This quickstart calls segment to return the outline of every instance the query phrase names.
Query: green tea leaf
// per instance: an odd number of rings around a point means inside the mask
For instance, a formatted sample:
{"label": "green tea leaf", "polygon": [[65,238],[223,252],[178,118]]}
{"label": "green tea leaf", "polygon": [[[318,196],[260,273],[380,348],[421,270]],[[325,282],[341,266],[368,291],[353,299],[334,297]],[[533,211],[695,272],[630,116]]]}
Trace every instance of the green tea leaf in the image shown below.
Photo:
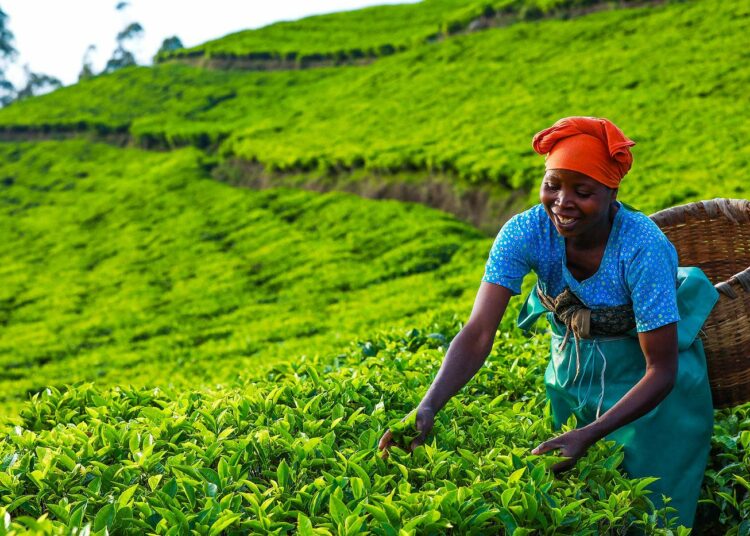
{"label": "green tea leaf", "polygon": [[136,484],[128,488],[122,493],[118,499],[117,503],[119,507],[123,507],[128,506],[132,503],[132,498],[139,486]]}
{"label": "green tea leaf", "polygon": [[110,529],[115,516],[115,506],[110,503],[102,507],[98,512],[95,517],[93,527],[93,531],[100,531],[105,528]]}
{"label": "green tea leaf", "polygon": [[241,519],[242,515],[238,514],[231,513],[231,514],[220,517],[211,527],[209,535],[212,536],[217,536],[225,529],[240,519]]}
{"label": "green tea leaf", "polygon": [[302,513],[298,513],[297,522],[297,533],[301,536],[316,536],[310,519]]}

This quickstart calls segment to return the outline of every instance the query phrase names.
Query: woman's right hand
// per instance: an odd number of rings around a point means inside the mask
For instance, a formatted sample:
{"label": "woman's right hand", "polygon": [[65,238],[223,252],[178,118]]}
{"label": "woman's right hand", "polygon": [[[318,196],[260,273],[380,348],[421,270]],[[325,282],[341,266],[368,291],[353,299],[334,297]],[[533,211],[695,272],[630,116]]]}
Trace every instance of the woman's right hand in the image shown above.
{"label": "woman's right hand", "polygon": [[[411,443],[408,448],[411,453],[417,446],[422,445],[425,441],[427,436],[433,428],[435,413],[431,408],[419,406],[416,411],[416,428],[419,434]],[[384,433],[379,442],[378,448],[383,451],[382,458],[385,459],[389,456],[388,448],[395,444],[391,430],[389,429]]]}

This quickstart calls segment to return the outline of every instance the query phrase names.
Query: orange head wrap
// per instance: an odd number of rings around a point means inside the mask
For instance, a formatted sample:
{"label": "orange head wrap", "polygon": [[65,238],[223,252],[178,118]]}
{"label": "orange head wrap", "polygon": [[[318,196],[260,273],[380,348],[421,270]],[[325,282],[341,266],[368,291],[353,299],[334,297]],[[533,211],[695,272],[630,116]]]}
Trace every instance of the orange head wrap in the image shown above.
{"label": "orange head wrap", "polygon": [[632,163],[632,155],[629,148],[636,143],[628,139],[619,128],[607,119],[591,117],[569,117],[558,120],[553,126],[539,132],[534,136],[532,144],[535,151],[546,156],[545,169],[565,169],[580,172],[611,188],[617,188],[621,180],[630,170]]}

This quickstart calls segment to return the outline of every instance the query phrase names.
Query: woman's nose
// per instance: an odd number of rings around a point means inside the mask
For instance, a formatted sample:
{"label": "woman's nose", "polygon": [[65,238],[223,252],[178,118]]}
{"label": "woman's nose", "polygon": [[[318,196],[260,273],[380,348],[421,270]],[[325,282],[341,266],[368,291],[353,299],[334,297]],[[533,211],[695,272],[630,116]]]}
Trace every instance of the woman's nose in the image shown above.
{"label": "woman's nose", "polygon": [[567,206],[572,206],[572,196],[570,192],[567,192],[561,189],[558,192],[556,199],[556,204],[562,207]]}

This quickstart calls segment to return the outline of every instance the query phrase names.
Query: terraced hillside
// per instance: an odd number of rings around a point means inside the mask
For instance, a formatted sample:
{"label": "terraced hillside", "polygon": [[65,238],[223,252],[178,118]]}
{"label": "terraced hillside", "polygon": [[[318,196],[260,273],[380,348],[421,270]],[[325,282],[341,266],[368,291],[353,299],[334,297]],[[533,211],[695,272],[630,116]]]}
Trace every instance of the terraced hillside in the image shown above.
{"label": "terraced hillside", "polygon": [[209,179],[195,150],[158,154],[75,141],[0,145],[0,233],[4,237],[0,246],[0,352],[2,367],[0,406],[5,414],[29,393],[77,381],[94,380],[103,384],[152,383],[180,386],[229,382],[287,359],[332,353],[357,334],[377,329],[406,329],[414,319],[452,307],[465,311],[479,282],[491,242],[469,226],[423,206],[365,200],[348,194],[318,194],[294,190],[247,191],[232,188]]}
{"label": "terraced hillside", "polygon": [[622,186],[622,197],[649,212],[680,202],[715,196],[744,196],[749,191],[740,171],[748,166],[748,149],[743,142],[750,128],[744,118],[744,93],[750,78],[745,42],[750,20],[748,4],[707,0],[600,13],[568,21],[553,20],[515,25],[457,37],[392,56],[368,66],[280,72],[214,72],[177,65],[132,69],[63,89],[42,98],[17,103],[0,112],[0,122],[8,137],[47,136],[60,132],[128,133],[134,143],[155,147],[195,146],[215,149],[222,160],[240,159],[257,165],[269,184],[314,182],[324,176],[340,185],[374,175],[385,177],[409,173],[419,182],[434,174],[449,174],[465,191],[495,184],[501,198],[515,189],[533,193],[543,160],[530,149],[530,136],[563,115],[586,114],[609,117],[637,142],[634,168]]}
{"label": "terraced hillside", "polygon": [[[686,536],[690,530],[669,525],[667,510],[654,509],[648,481],[624,478],[621,450],[599,441],[564,479],[552,478],[553,455],[531,456],[530,450],[553,433],[542,385],[548,339],[543,327],[532,337],[514,327],[520,299],[512,300],[488,360],[468,387],[439,413],[433,436],[411,456],[396,446],[386,461],[376,452],[378,437],[417,404],[470,311],[494,233],[511,213],[532,204],[544,161],[530,150],[530,136],[564,114],[609,116],[637,141],[634,167],[621,188],[620,198],[648,212],[679,202],[716,196],[748,196],[748,126],[745,116],[750,3],[703,0],[594,13],[571,20],[533,20],[562,6],[586,9],[594,1],[490,0],[486,3],[427,0],[421,4],[317,17],[231,36],[181,54],[253,55],[295,63],[319,55],[341,66],[268,72],[216,71],[177,62],[123,70],[0,109],[0,487],[0,534],[369,534],[399,536],[422,534],[596,534],[633,532]],[[750,534],[750,403],[716,413],[714,436],[693,534]],[[348,190],[448,207],[476,226],[420,204],[368,199],[340,192],[309,192],[304,188]],[[513,16],[511,26],[463,33],[479,17]],[[346,60],[379,56],[368,65],[346,65]],[[373,23],[369,35],[357,28],[364,15]]]}
{"label": "terraced hillside", "polygon": [[259,29],[242,31],[186,49],[171,51],[157,57],[157,61],[200,58],[200,65],[219,67],[241,67],[262,69],[307,67],[370,60],[431,42],[458,32],[477,29],[495,24],[508,24],[518,20],[531,20],[550,15],[568,16],[585,8],[610,6],[600,0],[486,0],[482,1],[424,0],[411,4],[374,6],[353,11],[314,16],[295,21],[278,22]]}

